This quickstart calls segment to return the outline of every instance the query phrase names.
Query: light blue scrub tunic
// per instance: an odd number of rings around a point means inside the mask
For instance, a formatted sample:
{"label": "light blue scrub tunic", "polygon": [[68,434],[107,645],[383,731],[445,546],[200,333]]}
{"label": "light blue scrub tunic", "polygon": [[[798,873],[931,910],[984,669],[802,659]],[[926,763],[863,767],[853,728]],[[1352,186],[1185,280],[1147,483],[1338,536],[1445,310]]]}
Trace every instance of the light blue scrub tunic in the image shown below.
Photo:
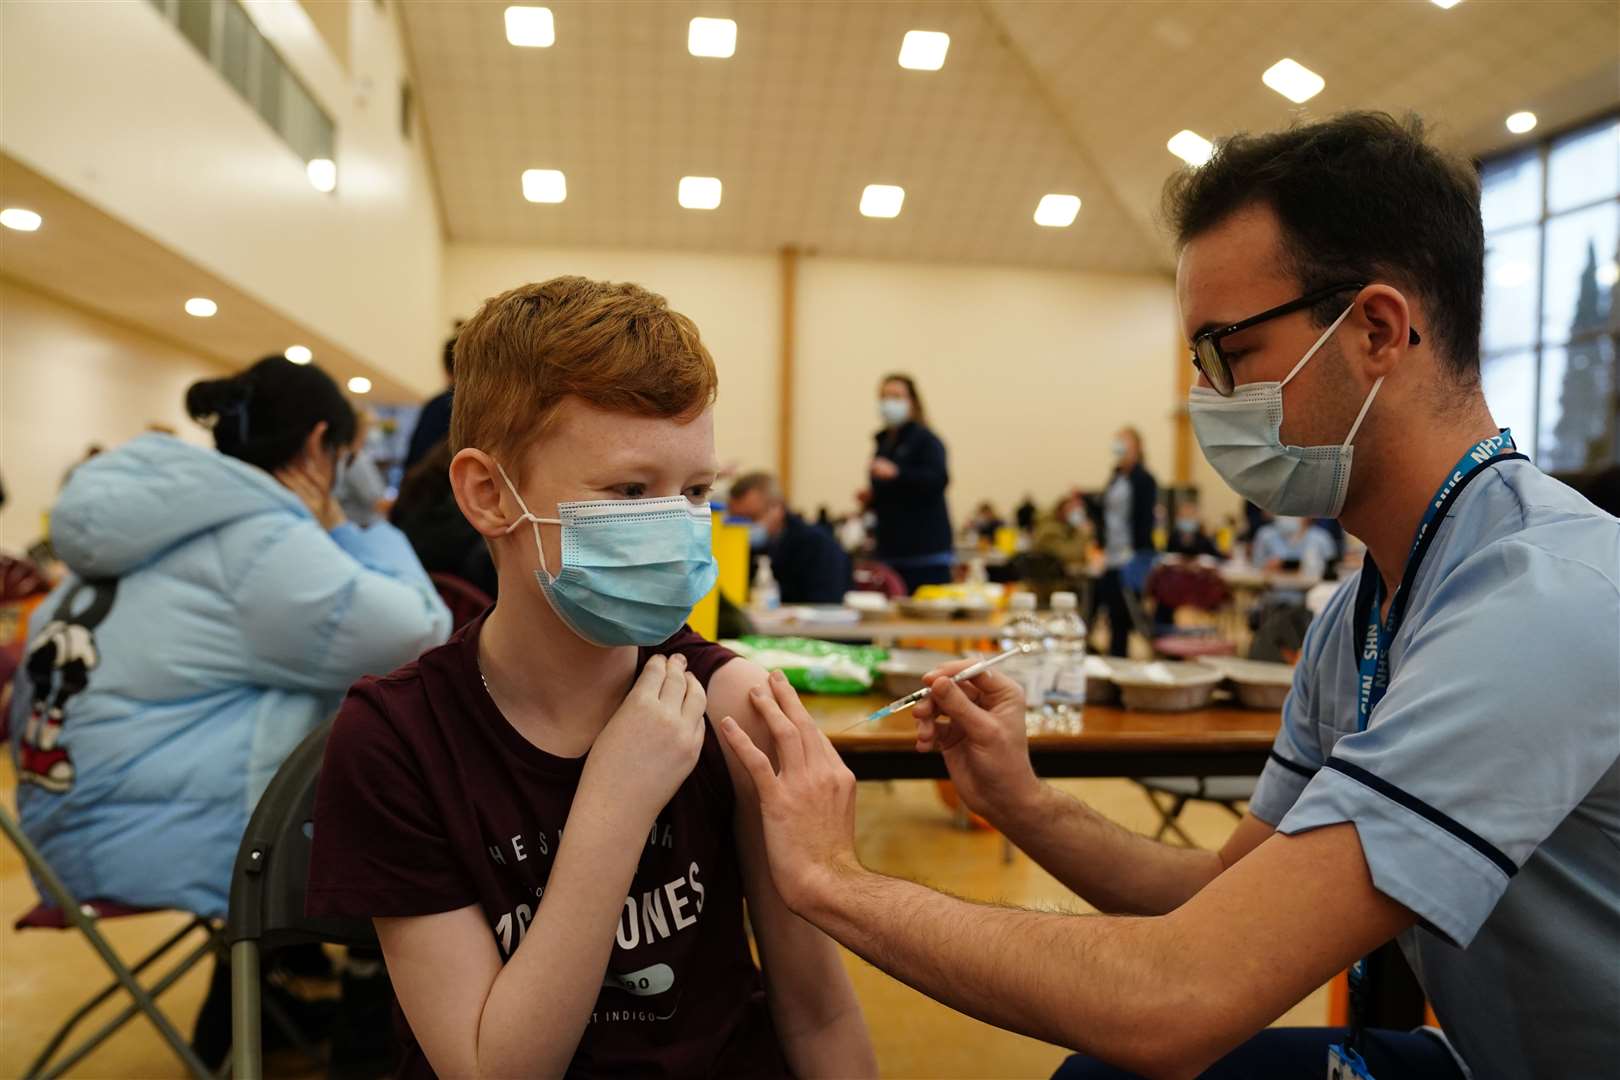
{"label": "light blue scrub tunic", "polygon": [[1390,683],[1364,731],[1357,731],[1358,659],[1364,628],[1356,625],[1357,577],[1347,581],[1310,628],[1274,750],[1251,803],[1253,814],[1287,834],[1353,821],[1376,888],[1416,913],[1420,924],[1399,939],[1453,1046],[1474,1077],[1615,1077],[1620,1069],[1620,522],[1523,459],[1495,463],[1460,491],[1419,568],[1404,621],[1390,647]]}

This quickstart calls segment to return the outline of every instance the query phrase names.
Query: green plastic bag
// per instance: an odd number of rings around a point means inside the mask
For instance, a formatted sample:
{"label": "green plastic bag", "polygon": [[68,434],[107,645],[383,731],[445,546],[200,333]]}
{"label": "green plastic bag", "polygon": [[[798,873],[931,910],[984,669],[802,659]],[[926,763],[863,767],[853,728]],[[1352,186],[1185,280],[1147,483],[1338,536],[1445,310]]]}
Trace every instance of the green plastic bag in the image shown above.
{"label": "green plastic bag", "polygon": [[794,689],[801,693],[857,695],[871,692],[877,677],[877,666],[889,657],[887,650],[875,646],[846,644],[799,637],[772,637],[749,635],[739,639],[722,642],[727,648],[767,669],[782,671]]}

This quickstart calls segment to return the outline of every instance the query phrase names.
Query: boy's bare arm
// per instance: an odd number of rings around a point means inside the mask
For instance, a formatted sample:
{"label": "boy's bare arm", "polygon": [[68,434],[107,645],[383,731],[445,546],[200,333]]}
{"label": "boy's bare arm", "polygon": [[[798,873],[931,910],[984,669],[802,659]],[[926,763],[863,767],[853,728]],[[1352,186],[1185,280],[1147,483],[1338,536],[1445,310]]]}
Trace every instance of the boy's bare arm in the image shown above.
{"label": "boy's bare arm", "polygon": [[[760,950],[771,1011],[792,1073],[800,1077],[876,1077],[877,1063],[860,1007],[835,943],[815,927],[791,912],[781,900],[770,877],[756,793],[750,778],[721,739],[737,798],[736,833],[751,923]],[[708,690],[711,717],[732,716],[747,728],[756,729],[762,745],[771,745],[763,722],[749,701],[752,688],[766,684],[767,673],[755,664],[741,659],[729,662],[711,677]]]}

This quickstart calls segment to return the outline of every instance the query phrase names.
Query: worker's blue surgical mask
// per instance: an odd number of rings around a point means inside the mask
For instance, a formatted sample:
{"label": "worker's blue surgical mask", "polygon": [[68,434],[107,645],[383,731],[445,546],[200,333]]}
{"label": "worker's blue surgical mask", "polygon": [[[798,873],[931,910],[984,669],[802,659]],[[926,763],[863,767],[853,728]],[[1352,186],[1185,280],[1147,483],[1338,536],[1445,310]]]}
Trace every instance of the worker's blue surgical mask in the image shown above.
{"label": "worker's blue surgical mask", "polygon": [[[707,503],[695,505],[683,496],[649,499],[560,502],[556,519],[543,519],[532,514],[500,464],[496,466],[524,514],[506,529],[509,534],[527,520],[533,529],[541,566],[534,573],[544,596],[562,621],[583,639],[601,646],[657,645],[681,628],[695,604],[713,588],[718,574],[711,543],[711,510]],[[562,528],[562,565],[554,575],[547,566],[539,525],[554,524]]]}
{"label": "worker's blue surgical mask", "polygon": [[750,520],[747,524],[749,539],[750,549],[756,551],[764,549],[768,546],[770,539],[768,528],[762,521]]}
{"label": "worker's blue surgical mask", "polygon": [[897,427],[911,418],[911,407],[908,401],[898,398],[880,398],[879,403],[879,409],[881,417],[886,426]]}
{"label": "worker's blue surgical mask", "polygon": [[1374,383],[1342,445],[1300,447],[1284,445],[1279,434],[1283,415],[1282,390],[1329,339],[1353,309],[1351,305],[1335,319],[1281,382],[1256,382],[1236,386],[1232,397],[1223,397],[1211,388],[1193,386],[1187,406],[1197,438],[1209,463],[1238,494],[1273,514],[1315,518],[1337,518],[1347,493],[1353,455],[1352,442],[1382,384],[1382,376]]}

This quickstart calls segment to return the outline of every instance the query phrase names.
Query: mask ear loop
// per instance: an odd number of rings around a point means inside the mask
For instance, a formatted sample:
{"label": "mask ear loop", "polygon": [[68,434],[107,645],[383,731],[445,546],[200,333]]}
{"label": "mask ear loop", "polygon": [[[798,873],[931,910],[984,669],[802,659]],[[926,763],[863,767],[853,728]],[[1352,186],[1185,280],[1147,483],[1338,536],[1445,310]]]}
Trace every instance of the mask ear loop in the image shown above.
{"label": "mask ear loop", "polygon": [[1286,386],[1305,365],[1319,350],[1334,333],[1355,307],[1352,303],[1334,320],[1282,381],[1279,386]]}
{"label": "mask ear loop", "polygon": [[532,514],[501,464],[496,462],[497,470],[513,495],[524,514],[515,520],[503,531],[503,535],[508,535],[526,521],[534,524],[533,532],[540,564],[540,571],[548,583],[555,583],[556,577],[548,570],[539,528],[540,524],[554,524],[560,526],[564,523],[559,519],[543,519]]}

